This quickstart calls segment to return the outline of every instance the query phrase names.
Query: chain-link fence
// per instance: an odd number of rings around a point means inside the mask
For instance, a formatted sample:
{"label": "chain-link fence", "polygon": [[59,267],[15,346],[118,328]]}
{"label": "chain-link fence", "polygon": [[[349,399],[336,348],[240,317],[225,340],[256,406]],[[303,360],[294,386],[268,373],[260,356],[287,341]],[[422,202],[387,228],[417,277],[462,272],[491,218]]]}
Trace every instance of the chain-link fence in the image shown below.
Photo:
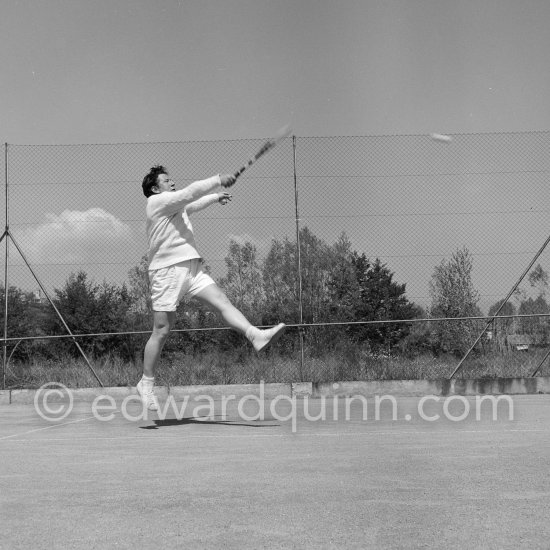
{"label": "chain-link fence", "polygon": [[[160,374],[165,383],[232,382],[442,377],[451,376],[461,358],[467,358],[456,376],[515,376],[547,373],[549,254],[546,247],[550,131],[518,133],[453,135],[449,142],[422,135],[311,138],[289,137],[247,172],[231,190],[234,199],[226,207],[216,204],[191,218],[198,245],[212,274],[237,306],[257,325],[286,321],[290,326],[280,346],[259,358],[252,354],[245,340],[222,328],[221,320],[190,302],[182,305],[175,333],[166,349]],[[145,200],[140,183],[151,165],[163,164],[179,187],[214,174],[233,171],[262,145],[262,140],[231,141],[55,146],[7,145],[2,164],[8,199],[6,227],[8,300],[1,300],[8,308],[4,369],[6,385],[30,385],[40,373],[81,384],[94,381],[73,373],[88,372],[50,301],[56,306],[104,385],[126,384],[139,371],[142,351],[151,323],[146,284]],[[517,286],[495,321],[489,322],[505,297]]]}

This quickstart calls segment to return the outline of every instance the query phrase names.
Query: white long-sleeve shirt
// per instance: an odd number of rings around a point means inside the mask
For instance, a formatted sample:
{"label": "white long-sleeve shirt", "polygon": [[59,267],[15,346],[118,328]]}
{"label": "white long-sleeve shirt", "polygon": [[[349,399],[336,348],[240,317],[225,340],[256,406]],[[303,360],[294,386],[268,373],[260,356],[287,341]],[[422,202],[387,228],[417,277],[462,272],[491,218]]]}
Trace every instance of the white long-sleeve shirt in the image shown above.
{"label": "white long-sleeve shirt", "polygon": [[196,247],[192,226],[188,214],[202,209],[214,203],[219,199],[217,193],[209,194],[222,184],[218,175],[207,179],[194,182],[182,190],[172,192],[168,191],[152,195],[147,199],[146,214],[146,230],[148,242],[148,248],[149,270],[154,270],[169,266],[184,261],[201,257]]}

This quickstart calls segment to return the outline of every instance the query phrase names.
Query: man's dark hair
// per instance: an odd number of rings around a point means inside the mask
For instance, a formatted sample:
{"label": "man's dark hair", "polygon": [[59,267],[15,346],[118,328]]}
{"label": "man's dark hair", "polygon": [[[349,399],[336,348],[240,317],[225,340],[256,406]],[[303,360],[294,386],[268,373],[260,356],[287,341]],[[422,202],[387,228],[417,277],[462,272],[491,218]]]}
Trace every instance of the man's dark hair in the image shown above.
{"label": "man's dark hair", "polygon": [[150,170],[148,174],[144,177],[142,185],[143,192],[146,197],[149,197],[155,193],[151,190],[157,183],[157,179],[160,174],[166,174],[168,173],[165,167],[161,165],[154,165]]}

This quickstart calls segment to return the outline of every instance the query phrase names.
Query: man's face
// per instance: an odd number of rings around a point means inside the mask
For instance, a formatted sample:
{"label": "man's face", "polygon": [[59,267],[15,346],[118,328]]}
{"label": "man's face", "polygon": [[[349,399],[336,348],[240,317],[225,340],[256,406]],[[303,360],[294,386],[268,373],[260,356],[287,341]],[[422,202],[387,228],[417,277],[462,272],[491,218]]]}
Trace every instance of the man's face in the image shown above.
{"label": "man's face", "polygon": [[157,183],[153,190],[157,193],[161,193],[169,191],[175,191],[175,183],[171,180],[167,174],[159,174],[157,178]]}

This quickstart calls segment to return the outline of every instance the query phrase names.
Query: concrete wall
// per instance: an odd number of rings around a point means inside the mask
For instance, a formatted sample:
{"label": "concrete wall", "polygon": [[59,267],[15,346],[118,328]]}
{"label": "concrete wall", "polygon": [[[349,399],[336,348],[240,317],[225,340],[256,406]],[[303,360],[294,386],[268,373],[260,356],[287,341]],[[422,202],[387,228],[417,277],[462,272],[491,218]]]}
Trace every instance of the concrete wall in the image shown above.
{"label": "concrete wall", "polygon": [[[317,398],[322,397],[364,395],[424,396],[429,395],[443,396],[456,395],[470,396],[483,395],[546,394],[550,393],[550,377],[530,378],[462,379],[418,380],[395,380],[317,383],[307,382],[262,384],[195,386],[157,387],[155,391],[160,400],[170,395],[177,399],[182,399],[185,395],[192,396],[206,395],[216,399],[229,396],[241,397],[249,395],[263,396],[268,400],[280,395]],[[79,388],[71,389],[72,398],[76,401],[91,402],[100,395],[109,395],[116,399],[122,399],[137,392],[133,387],[117,387],[113,388]],[[0,405],[15,404],[33,404],[38,390],[31,389],[0,390]],[[61,401],[68,398],[61,393],[57,398]],[[55,401],[57,395],[53,394],[48,401]]]}

